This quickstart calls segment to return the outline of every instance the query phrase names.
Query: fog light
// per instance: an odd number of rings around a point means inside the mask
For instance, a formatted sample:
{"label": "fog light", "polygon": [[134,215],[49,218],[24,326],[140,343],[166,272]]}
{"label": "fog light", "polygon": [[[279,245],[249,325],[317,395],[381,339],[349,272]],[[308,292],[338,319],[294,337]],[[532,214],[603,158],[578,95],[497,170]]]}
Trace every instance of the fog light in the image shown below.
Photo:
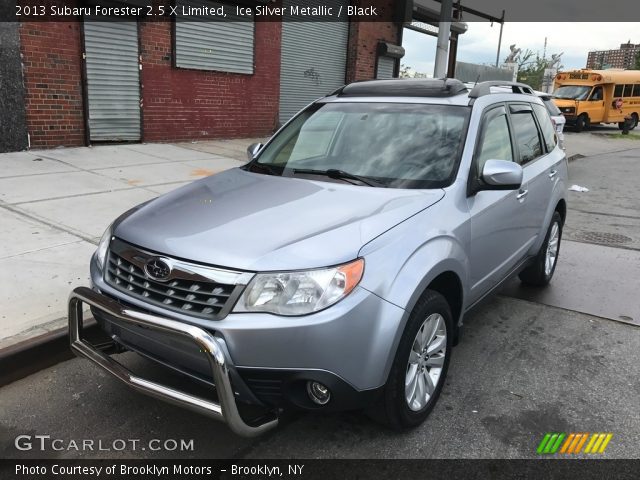
{"label": "fog light", "polygon": [[328,403],[330,399],[331,394],[328,388],[324,385],[318,382],[314,381],[307,381],[307,391],[309,396],[313,402],[320,405],[324,405]]}

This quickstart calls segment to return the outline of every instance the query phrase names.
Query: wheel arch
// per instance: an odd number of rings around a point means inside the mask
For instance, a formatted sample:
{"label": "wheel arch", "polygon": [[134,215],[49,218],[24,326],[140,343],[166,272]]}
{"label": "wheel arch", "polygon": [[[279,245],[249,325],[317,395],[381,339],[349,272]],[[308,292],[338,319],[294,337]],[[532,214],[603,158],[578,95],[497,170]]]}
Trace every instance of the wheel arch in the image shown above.
{"label": "wheel arch", "polygon": [[557,211],[560,215],[562,219],[563,226],[566,220],[567,209],[566,200],[562,197],[557,203],[554,211]]}

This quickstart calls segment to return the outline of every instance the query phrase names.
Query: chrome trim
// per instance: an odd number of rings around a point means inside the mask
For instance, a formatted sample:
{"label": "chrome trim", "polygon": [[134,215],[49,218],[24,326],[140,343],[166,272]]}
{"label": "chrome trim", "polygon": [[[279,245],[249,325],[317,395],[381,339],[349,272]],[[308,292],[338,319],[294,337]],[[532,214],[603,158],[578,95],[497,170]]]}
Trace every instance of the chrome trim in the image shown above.
{"label": "chrome trim", "polygon": [[[241,272],[206,266],[187,262],[173,258],[137,247],[116,238],[110,244],[109,249],[126,260],[135,265],[144,271],[147,258],[152,257],[164,261],[171,268],[171,273],[166,279],[162,279],[162,283],[170,280],[177,279],[192,281],[212,282],[229,285],[246,285],[253,277],[255,273],[249,272]],[[137,254],[143,254],[146,258],[137,258]]]}
{"label": "chrome trim", "polygon": [[[244,421],[238,411],[229,375],[230,364],[224,353],[224,349],[216,338],[202,328],[130,309],[107,297],[86,287],[77,287],[70,294],[68,304],[69,335],[71,349],[76,355],[85,357],[101,367],[135,390],[180,406],[185,407],[214,419],[225,422],[234,433],[247,437],[257,436],[277,426],[278,418],[270,420],[257,426],[251,426]],[[150,328],[185,336],[193,341],[204,352],[210,364],[218,398],[219,404],[133,375],[129,370],[112,358],[99,350],[82,338],[83,314],[82,303],[89,305],[123,321]]]}

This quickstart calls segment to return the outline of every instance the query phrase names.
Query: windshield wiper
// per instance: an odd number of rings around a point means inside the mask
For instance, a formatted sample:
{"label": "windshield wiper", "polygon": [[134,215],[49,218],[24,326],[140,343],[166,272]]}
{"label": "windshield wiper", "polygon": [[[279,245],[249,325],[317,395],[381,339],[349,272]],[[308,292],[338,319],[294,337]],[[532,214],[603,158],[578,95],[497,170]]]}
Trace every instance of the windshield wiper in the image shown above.
{"label": "windshield wiper", "polygon": [[341,170],[337,169],[318,170],[312,169],[298,169],[294,168],[293,171],[294,175],[298,173],[302,174],[323,175],[333,179],[351,180],[355,180],[369,186],[387,188],[387,185],[377,181]]}

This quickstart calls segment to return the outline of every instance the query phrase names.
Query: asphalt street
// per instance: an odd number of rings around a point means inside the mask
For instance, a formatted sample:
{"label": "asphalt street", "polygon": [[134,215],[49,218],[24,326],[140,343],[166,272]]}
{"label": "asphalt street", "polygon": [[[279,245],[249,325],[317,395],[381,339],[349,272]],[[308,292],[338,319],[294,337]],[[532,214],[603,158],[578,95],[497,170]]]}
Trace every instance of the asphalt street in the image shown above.
{"label": "asphalt street", "polygon": [[[516,281],[465,317],[465,334],[454,352],[443,394],[428,420],[420,428],[401,434],[387,430],[358,412],[323,415],[297,415],[286,418],[277,429],[257,439],[236,438],[224,425],[132,391],[84,359],[72,359],[0,388],[0,458],[445,458],[532,458],[545,432],[613,432],[605,458],[640,458],[640,422],[638,418],[640,339],[638,324],[638,232],[640,149],[628,149],[616,154],[596,155],[570,163],[571,181],[591,188],[589,193],[572,193],[566,233],[557,276],[545,292],[522,291]],[[48,435],[63,448],[55,451],[49,444],[42,452],[37,442],[27,451],[16,448],[15,439],[20,435]],[[140,373],[156,374],[157,368],[129,353],[120,355],[120,359]],[[186,451],[148,448],[152,439],[190,443],[194,448]],[[622,243],[609,242],[607,235],[576,235],[580,232],[615,233],[631,239]],[[83,440],[93,440],[95,449],[82,451],[67,447],[72,443],[81,444]],[[121,440],[135,440],[122,450],[112,448]]]}

